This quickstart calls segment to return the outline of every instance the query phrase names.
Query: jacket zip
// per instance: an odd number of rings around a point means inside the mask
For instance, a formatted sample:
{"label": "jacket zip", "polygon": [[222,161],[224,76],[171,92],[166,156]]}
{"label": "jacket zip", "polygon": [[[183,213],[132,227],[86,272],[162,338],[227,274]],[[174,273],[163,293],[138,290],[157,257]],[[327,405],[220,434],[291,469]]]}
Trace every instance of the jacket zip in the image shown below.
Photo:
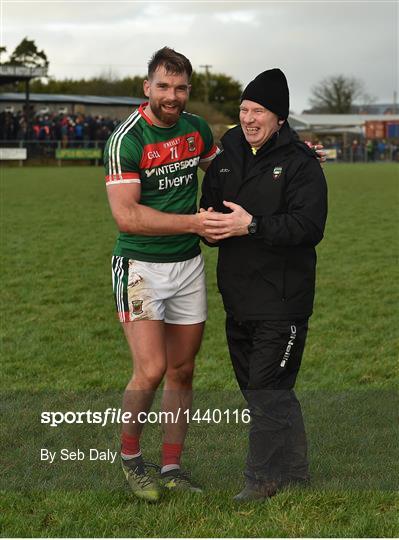
{"label": "jacket zip", "polygon": [[287,266],[286,259],[284,259],[283,269],[282,282],[282,301],[285,301],[286,299],[286,268]]}

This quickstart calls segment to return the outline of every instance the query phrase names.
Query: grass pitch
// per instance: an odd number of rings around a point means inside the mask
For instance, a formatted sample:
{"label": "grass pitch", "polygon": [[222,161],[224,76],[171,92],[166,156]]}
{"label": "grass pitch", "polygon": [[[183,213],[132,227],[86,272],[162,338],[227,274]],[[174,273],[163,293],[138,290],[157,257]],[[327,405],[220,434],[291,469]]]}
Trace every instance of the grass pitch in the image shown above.
{"label": "grass pitch", "polygon": [[[398,167],[393,164],[362,165],[326,165],[330,209],[325,238],[318,248],[318,281],[315,308],[297,388],[303,406],[309,437],[313,487],[307,491],[291,490],[280,493],[266,504],[235,507],[231,499],[242,483],[241,472],[245,455],[247,426],[241,423],[194,424],[190,427],[184,463],[207,490],[203,497],[167,497],[156,507],[135,500],[125,487],[118,463],[60,462],[50,465],[40,461],[40,448],[118,448],[118,427],[64,426],[53,428],[39,424],[42,410],[101,410],[118,405],[130,368],[130,356],[115,315],[111,291],[110,258],[116,232],[106,201],[102,168],[10,168],[1,170],[2,308],[2,457],[2,513],[0,517],[1,536],[227,537],[351,536],[375,537],[398,536],[398,440],[397,417],[398,404],[397,343],[397,189]],[[196,408],[242,409],[243,404],[229,363],[223,329],[224,317],[215,277],[216,250],[205,248],[210,313],[203,345],[198,358],[195,380]],[[158,426],[147,427],[142,443],[146,457],[157,460],[160,440]]]}

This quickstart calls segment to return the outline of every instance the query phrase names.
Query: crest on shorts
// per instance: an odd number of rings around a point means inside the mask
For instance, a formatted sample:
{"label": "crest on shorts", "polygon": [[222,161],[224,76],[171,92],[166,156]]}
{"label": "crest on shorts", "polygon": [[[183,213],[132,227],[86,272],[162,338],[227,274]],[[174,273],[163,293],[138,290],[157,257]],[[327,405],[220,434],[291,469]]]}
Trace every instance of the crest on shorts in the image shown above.
{"label": "crest on shorts", "polygon": [[273,170],[273,179],[276,180],[281,176],[282,171],[282,167],[275,167]]}
{"label": "crest on shorts", "polygon": [[133,300],[132,303],[132,314],[135,315],[139,315],[143,313],[143,309],[142,308],[143,304],[143,300]]}
{"label": "crest on shorts", "polygon": [[195,138],[192,136],[188,137],[187,138],[188,148],[190,152],[194,152],[196,149]]}

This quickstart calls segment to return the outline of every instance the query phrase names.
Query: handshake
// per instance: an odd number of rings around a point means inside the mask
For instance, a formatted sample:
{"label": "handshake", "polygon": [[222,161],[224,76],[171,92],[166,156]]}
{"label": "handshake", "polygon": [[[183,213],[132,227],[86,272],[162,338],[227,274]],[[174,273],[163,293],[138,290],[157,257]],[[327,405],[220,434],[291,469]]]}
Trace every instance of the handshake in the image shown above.
{"label": "handshake", "polygon": [[219,241],[230,237],[248,235],[248,226],[252,220],[252,215],[239,205],[228,201],[223,201],[224,206],[230,209],[231,213],[226,213],[216,212],[211,206],[207,209],[201,208],[196,216],[197,234],[205,238],[208,243],[215,243]]}

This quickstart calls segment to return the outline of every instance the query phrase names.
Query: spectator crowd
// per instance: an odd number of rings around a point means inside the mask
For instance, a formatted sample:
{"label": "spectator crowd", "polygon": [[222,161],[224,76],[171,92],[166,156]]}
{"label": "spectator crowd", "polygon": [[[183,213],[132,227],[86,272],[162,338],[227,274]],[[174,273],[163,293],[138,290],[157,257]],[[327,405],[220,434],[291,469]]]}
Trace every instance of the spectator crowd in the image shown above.
{"label": "spectator crowd", "polygon": [[399,146],[397,141],[382,139],[353,139],[348,141],[347,144],[343,144],[342,140],[337,140],[336,136],[332,141],[328,136],[324,139],[318,139],[314,144],[320,144],[324,146],[326,150],[333,149],[336,151],[336,161],[355,162],[397,161],[399,160]]}
{"label": "spectator crowd", "polygon": [[61,141],[62,147],[67,147],[69,141],[73,141],[79,145],[79,143],[83,146],[85,142],[92,141],[106,141],[109,136],[119,122],[119,120],[101,116],[93,116],[81,114],[52,113],[44,114],[36,113],[31,114],[29,134],[26,116],[22,111],[16,113],[9,111],[0,111],[0,140],[20,141],[25,139],[40,141]]}

